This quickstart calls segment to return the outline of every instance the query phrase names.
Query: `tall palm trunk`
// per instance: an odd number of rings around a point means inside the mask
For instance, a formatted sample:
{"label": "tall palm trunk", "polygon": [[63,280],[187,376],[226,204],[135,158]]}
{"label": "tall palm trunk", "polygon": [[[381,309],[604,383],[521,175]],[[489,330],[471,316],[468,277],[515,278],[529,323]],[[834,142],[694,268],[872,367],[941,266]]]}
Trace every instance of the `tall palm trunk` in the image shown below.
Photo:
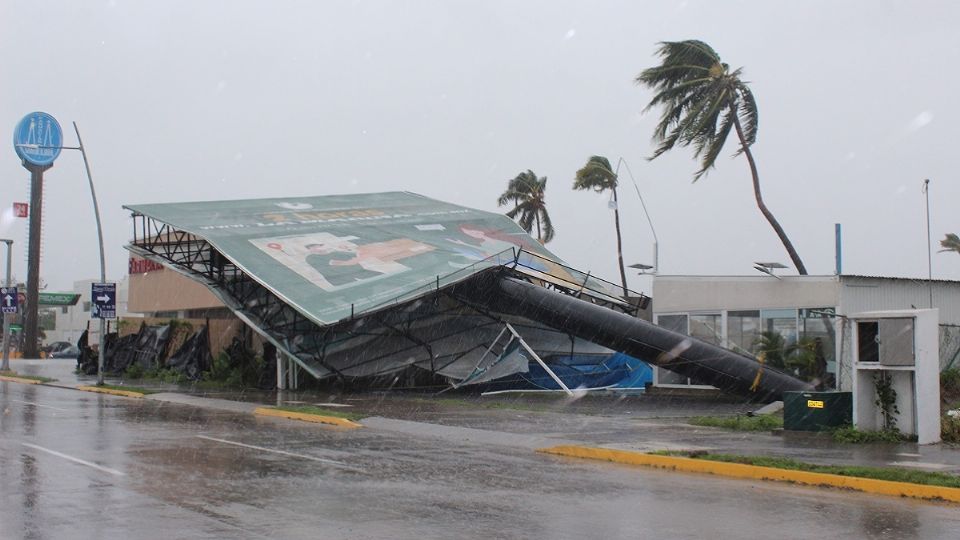
{"label": "tall palm trunk", "polygon": [[808,273],[802,261],[782,227],[767,207],[762,199],[757,168],[753,157],[748,145],[746,144],[744,134],[738,118],[734,106],[731,111],[735,128],[741,144],[742,149],[747,158],[751,171],[755,196],[757,204],[761,212],[775,231],[781,241],[797,270],[800,275],[807,275]]}
{"label": "tall palm trunk", "polygon": [[535,215],[537,230],[537,239],[539,243],[543,244],[540,221],[539,212],[536,212]]}
{"label": "tall palm trunk", "polygon": [[622,243],[619,219],[619,213],[616,186],[615,185],[612,190],[613,194],[614,206],[615,225],[617,240],[617,247],[618,261],[624,298],[628,298],[628,292],[622,253]]}

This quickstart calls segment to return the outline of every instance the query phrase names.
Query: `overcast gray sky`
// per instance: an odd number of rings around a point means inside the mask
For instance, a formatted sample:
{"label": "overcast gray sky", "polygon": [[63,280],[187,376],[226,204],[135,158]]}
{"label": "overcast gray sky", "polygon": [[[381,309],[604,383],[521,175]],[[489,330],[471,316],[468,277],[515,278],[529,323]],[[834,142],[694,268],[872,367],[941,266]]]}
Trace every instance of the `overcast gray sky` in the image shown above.
{"label": "overcast gray sky", "polygon": [[[692,185],[696,164],[684,149],[647,163],[658,111],[642,114],[651,92],[632,83],[635,75],[655,63],[656,42],[694,38],[709,42],[732,67],[741,66],[757,97],[760,114],[759,140],[754,147],[767,204],[779,219],[813,275],[834,271],[833,223],[844,224],[844,272],[925,278],[927,251],[922,180],[930,177],[933,248],[946,232],[960,232],[960,188],[953,165],[957,149],[960,4],[948,2],[491,1],[71,1],[5,0],[0,8],[0,124],[11,133],[19,118],[34,110],[48,111],[62,123],[67,145],[76,142],[69,122],[78,121],[91,160],[106,229],[108,278],[125,275],[131,223],[121,204],[407,190],[455,203],[496,211],[495,199],[510,178],[526,168],[548,178],[547,202],[558,234],[549,247],[574,266],[618,282],[612,219],[605,197],[570,190],[575,171],[593,154],[627,159],[648,206],[660,241],[661,274],[752,274],[753,260],[791,261],[755,206],[747,164],[729,145],[714,172]],[[65,150],[45,179],[43,276],[53,290],[99,274],[94,218],[80,154]],[[0,153],[0,235],[15,238],[14,274],[26,277],[26,219],[12,219],[11,202],[28,200],[29,176],[10,145]],[[652,236],[628,175],[621,175],[625,262],[652,262]],[[960,256],[933,253],[934,278],[960,279]],[[647,289],[645,279],[632,277],[632,288]]]}

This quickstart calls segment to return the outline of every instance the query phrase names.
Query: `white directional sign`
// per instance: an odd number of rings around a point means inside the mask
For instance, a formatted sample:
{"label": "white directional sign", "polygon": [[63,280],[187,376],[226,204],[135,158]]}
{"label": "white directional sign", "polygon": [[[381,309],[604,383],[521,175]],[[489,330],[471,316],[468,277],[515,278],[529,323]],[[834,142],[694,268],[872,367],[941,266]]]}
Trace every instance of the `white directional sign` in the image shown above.
{"label": "white directional sign", "polygon": [[18,309],[18,292],[16,287],[5,287],[0,289],[0,312],[5,313],[16,313]]}
{"label": "white directional sign", "polygon": [[116,283],[91,283],[91,296],[92,300],[91,307],[91,317],[102,319],[116,319]]}

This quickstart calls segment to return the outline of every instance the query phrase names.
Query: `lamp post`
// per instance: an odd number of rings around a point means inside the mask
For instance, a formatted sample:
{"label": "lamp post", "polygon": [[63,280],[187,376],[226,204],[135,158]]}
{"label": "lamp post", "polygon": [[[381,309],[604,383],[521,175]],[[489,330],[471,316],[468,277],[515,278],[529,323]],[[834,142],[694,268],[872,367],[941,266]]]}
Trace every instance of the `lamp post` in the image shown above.
{"label": "lamp post", "polygon": [[[620,164],[624,165],[631,179],[641,203],[646,218],[653,237],[653,255],[652,268],[645,268],[643,273],[657,274],[659,270],[658,251],[658,238],[650,216],[633,174],[627,162],[621,156],[618,161],[616,175],[618,175]],[[648,272],[645,270],[651,270]]]}
{"label": "lamp post", "polygon": [[[79,150],[82,154],[93,203],[97,228],[99,247],[101,283],[106,283],[104,245],[100,213],[89,163],[76,122],[72,122],[79,142],[77,147],[60,146],[47,146],[35,144],[20,144],[16,146],[27,149],[34,149]],[[99,349],[98,358],[97,385],[103,385],[104,381],[103,369],[105,348],[106,319],[100,317],[100,324]]]}
{"label": "lamp post", "polygon": [[928,258],[928,280],[929,308],[933,308],[932,277],[932,254],[931,241],[930,222],[929,199],[929,179],[925,179],[923,185],[923,193],[925,194],[926,206],[926,224],[927,236]]}
{"label": "lamp post", "polygon": [[[3,317],[3,342],[2,365],[0,371],[9,371],[9,367],[10,325],[8,314],[4,312]],[[12,285],[11,280],[11,257],[13,239],[0,239],[0,242],[4,242],[7,248],[6,275],[4,285],[9,288]]]}

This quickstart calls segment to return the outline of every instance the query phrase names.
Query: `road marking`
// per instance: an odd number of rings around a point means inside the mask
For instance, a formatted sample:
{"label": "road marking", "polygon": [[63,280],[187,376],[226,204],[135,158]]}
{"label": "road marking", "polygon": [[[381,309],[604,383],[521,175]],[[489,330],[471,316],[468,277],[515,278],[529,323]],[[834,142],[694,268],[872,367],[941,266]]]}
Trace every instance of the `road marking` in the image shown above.
{"label": "road marking", "polygon": [[344,463],[332,460],[302,454],[298,454],[281,450],[272,449],[238,442],[201,435],[197,435],[196,437],[207,440],[240,447],[294,457],[320,462],[360,472],[362,471],[353,467],[348,466]]}
{"label": "road marking", "polygon": [[55,410],[67,412],[71,412],[71,410],[69,409],[60,408],[46,405],[14,399],[9,400],[11,401],[21,403],[37,407],[43,408],[47,408]]}
{"label": "road marking", "polygon": [[65,454],[50,449],[24,442],[22,445],[31,448],[65,459],[69,461],[83,465],[118,476],[127,476],[123,472],[112,469]]}

